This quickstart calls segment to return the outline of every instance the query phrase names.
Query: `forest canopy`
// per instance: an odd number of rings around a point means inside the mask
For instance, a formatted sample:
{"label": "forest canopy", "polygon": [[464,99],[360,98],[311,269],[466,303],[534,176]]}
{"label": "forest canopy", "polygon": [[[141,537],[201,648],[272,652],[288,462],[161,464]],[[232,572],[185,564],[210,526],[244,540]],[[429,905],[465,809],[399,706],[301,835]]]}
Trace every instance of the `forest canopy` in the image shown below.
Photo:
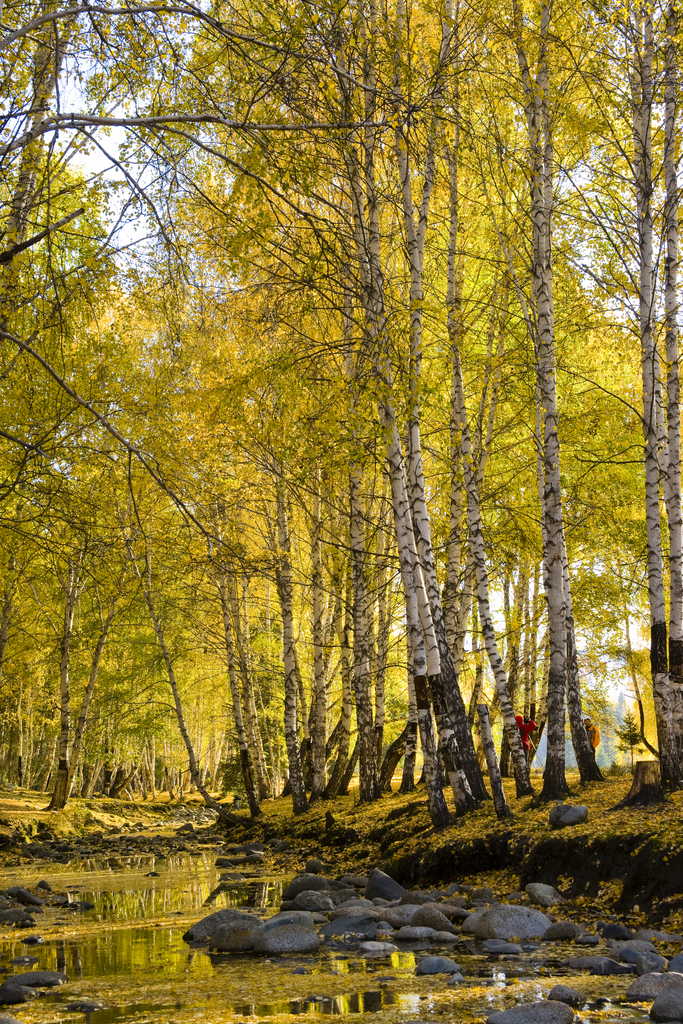
{"label": "forest canopy", "polygon": [[492,796],[497,814],[508,813],[498,772],[514,777],[517,796],[535,793],[518,716],[532,720],[531,748],[547,743],[540,798],[561,799],[566,792],[566,736],[583,783],[602,778],[583,718],[607,716],[612,682],[621,678],[634,704],[624,729],[660,763],[662,781],[672,789],[683,781],[683,563],[679,359],[680,20],[677,3],[455,2],[234,2],[9,3],[3,7],[0,210],[0,773],[5,781],[50,792],[54,809],[74,794],[147,795],[195,787],[219,815],[231,816],[219,792],[243,794],[254,816],[262,800],[285,793],[296,813],[346,791],[356,772],[360,801],[377,800],[400,768],[403,793],[416,786],[420,761],[432,821],[437,828]]}

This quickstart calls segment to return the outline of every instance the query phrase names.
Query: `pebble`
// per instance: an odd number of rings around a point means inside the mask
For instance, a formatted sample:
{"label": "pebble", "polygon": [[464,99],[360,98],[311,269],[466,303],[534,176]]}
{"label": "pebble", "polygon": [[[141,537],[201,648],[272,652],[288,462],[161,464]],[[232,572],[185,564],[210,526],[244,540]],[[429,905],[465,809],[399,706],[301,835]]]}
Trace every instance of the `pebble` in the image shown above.
{"label": "pebble", "polygon": [[586,1001],[584,995],[574,988],[560,984],[553,986],[548,995],[548,999],[565,1003],[572,1006],[582,1006]]}
{"label": "pebble", "polygon": [[462,968],[452,960],[446,957],[428,956],[422,959],[418,964],[415,973],[419,976],[425,975],[462,973]]}
{"label": "pebble", "polygon": [[574,1019],[574,1013],[570,1006],[565,1003],[553,1000],[547,1000],[542,1002],[521,1004],[510,1009],[495,1013],[486,1018],[486,1024],[570,1024]]}

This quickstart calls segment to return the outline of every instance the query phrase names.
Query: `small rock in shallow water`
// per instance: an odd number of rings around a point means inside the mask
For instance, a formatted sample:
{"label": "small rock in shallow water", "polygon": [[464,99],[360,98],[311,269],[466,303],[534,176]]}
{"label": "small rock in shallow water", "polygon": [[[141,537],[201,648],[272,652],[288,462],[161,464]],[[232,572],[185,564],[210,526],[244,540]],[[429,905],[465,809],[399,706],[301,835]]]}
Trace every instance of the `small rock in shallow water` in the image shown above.
{"label": "small rock in shallow water", "polygon": [[147,872],[146,877],[160,877],[160,873],[156,871],[152,871],[148,873]]}
{"label": "small rock in shallow water", "polygon": [[9,962],[14,965],[21,966],[29,966],[40,961],[38,957],[31,956],[25,955],[27,956],[21,956],[11,959]]}
{"label": "small rock in shallow water", "polygon": [[560,894],[551,886],[539,883],[530,883],[526,885],[525,889],[532,903],[545,908],[549,908],[562,901]]}
{"label": "small rock in shallow water", "polygon": [[409,925],[401,928],[397,931],[395,938],[401,941],[415,941],[433,938],[436,930],[428,927],[414,927]]}
{"label": "small rock in shallow water", "polygon": [[385,899],[391,900],[403,897],[406,893],[406,889],[387,874],[378,869],[372,869],[369,874],[367,883],[364,894],[367,899],[371,899],[374,897],[381,897]]}
{"label": "small rock in shallow water", "polygon": [[23,1024],[19,1021],[16,1018],[1,1014],[0,1015],[0,1024]]}
{"label": "small rock in shallow water", "polygon": [[63,985],[67,982],[67,976],[60,972],[47,970],[43,971],[31,971],[20,973],[6,980],[5,985],[13,984],[38,988],[45,987],[55,987]]}
{"label": "small rock in shallow water", "polygon": [[642,940],[657,941],[675,943],[683,943],[683,935],[659,931],[651,929],[644,928],[638,930],[635,935],[635,939]]}
{"label": "small rock in shallow water", "polygon": [[522,946],[518,944],[499,939],[487,939],[482,942],[481,947],[482,951],[489,954],[522,954]]}
{"label": "small rock in shallow water", "polygon": [[324,912],[331,911],[334,907],[332,900],[322,892],[314,890],[305,890],[296,895],[294,901],[295,905],[301,909],[311,911]]}
{"label": "small rock in shallow water", "polygon": [[306,975],[310,973],[310,971],[303,967],[298,967],[293,970],[291,974],[298,975]]}
{"label": "small rock in shallow water", "polygon": [[609,923],[604,925],[601,929],[603,939],[613,939],[629,941],[634,939],[634,935],[629,929],[622,925],[615,923]]}
{"label": "small rock in shallow water", "polygon": [[589,933],[581,933],[575,936],[574,941],[576,945],[595,946],[599,945],[600,941],[600,937]]}
{"label": "small rock in shallow water", "polygon": [[349,933],[356,935],[361,936],[365,939],[374,940],[377,933],[377,925],[374,919],[368,916],[361,917],[352,916],[339,918],[324,925],[321,932],[324,937],[341,936]]}
{"label": "small rock in shallow water", "polygon": [[36,887],[43,890],[47,892],[52,892],[52,888],[46,880],[42,880],[38,882]]}
{"label": "small rock in shallow water", "polygon": [[262,930],[260,923],[256,919],[228,922],[216,926],[212,932],[209,941],[210,949],[220,952],[241,952],[253,949],[258,936]]}
{"label": "small rock in shallow water", "polygon": [[598,958],[598,961],[590,971],[590,974],[599,976],[625,974],[635,973],[635,965],[630,963],[620,963],[608,957]]}
{"label": "small rock in shallow water", "polygon": [[432,928],[436,931],[447,932],[453,935],[457,935],[458,931],[454,925],[438,910],[436,906],[431,904],[418,907],[411,919],[410,926],[415,927],[427,927]]}
{"label": "small rock in shallow water", "polygon": [[295,924],[313,931],[315,930],[313,914],[307,911],[300,910],[298,911],[290,911],[277,914],[265,921],[263,925],[264,930],[268,930],[290,924]]}
{"label": "small rock in shallow water", "polygon": [[560,920],[553,923],[542,936],[545,941],[555,940],[561,940],[574,939],[580,932],[579,926],[573,922]]}
{"label": "small rock in shallow water", "polygon": [[310,930],[297,925],[285,925],[281,927],[268,930],[261,930],[254,945],[255,952],[274,954],[287,953],[303,953],[316,952],[320,944],[318,935]]}
{"label": "small rock in shallow water", "polygon": [[369,940],[360,943],[358,950],[360,954],[386,954],[397,951],[398,947],[394,944],[389,942],[375,941]]}
{"label": "small rock in shallow water", "polygon": [[647,953],[639,955],[635,962],[637,975],[642,976],[651,973],[657,973],[665,969],[667,965],[667,959],[655,953]]}
{"label": "small rock in shallow water", "polygon": [[447,983],[447,987],[454,987],[465,981],[464,977],[461,972],[457,972],[450,977]]}
{"label": "small rock in shallow water", "polygon": [[39,993],[36,989],[29,986],[24,986],[14,985],[7,981],[0,986],[0,1005],[15,1005],[25,1003],[37,997]]}
{"label": "small rock in shallow water", "polygon": [[105,1004],[98,1001],[83,999],[84,1000],[79,1000],[66,1005],[65,1009],[71,1012],[90,1013],[105,1009]]}
{"label": "small rock in shallow water", "polygon": [[548,995],[548,999],[561,1002],[571,1006],[582,1006],[586,1001],[585,997],[577,990],[568,986],[558,984],[553,987]]}
{"label": "small rock in shallow water", "polygon": [[422,959],[417,966],[415,973],[419,976],[425,975],[444,974],[454,974],[462,971],[459,964],[446,957],[427,956]]}
{"label": "small rock in shallow water", "polygon": [[23,945],[41,945],[45,943],[45,939],[40,936],[32,936],[34,935],[25,937],[21,940]]}
{"label": "small rock in shallow water", "polygon": [[486,1018],[487,1024],[570,1024],[574,1019],[574,1011],[565,1003],[553,1000],[548,1000],[543,1002],[520,1004],[510,1009],[495,1013]]}

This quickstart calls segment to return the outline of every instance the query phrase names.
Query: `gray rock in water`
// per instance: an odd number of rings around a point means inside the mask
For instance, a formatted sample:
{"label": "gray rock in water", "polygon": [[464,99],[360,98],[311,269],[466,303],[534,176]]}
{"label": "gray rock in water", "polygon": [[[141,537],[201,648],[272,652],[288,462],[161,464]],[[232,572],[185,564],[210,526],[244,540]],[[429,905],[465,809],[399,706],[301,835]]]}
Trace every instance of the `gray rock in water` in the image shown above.
{"label": "gray rock in water", "polygon": [[415,973],[419,976],[425,975],[461,973],[461,967],[452,960],[446,957],[428,956],[422,959],[417,966]]}
{"label": "gray rock in water", "polygon": [[319,949],[320,941],[317,934],[309,929],[296,925],[284,925],[284,926],[268,930],[261,931],[254,946],[256,952],[268,954],[303,953],[310,953],[315,952]]}
{"label": "gray rock in water", "polygon": [[389,900],[399,899],[406,895],[406,889],[388,875],[380,870],[375,868],[370,871],[364,893],[365,898],[372,900],[375,897],[379,897]]}
{"label": "gray rock in water", "polygon": [[600,936],[588,933],[581,933],[576,935],[574,941],[576,945],[595,946],[599,945],[600,941]]}
{"label": "gray rock in water", "polygon": [[454,935],[458,935],[458,929],[437,909],[436,905],[428,904],[417,908],[410,922],[410,927],[427,927],[432,928],[437,931],[444,932]]}
{"label": "gray rock in water", "polygon": [[40,880],[37,884],[37,888],[41,889],[47,892],[52,892],[52,888],[50,884],[45,880]]}
{"label": "gray rock in water", "polygon": [[316,874],[306,873],[296,877],[289,884],[283,892],[282,900],[294,900],[300,892],[309,891],[321,891],[330,890],[331,887],[327,879]]}
{"label": "gray rock in water", "polygon": [[584,995],[574,988],[560,984],[553,986],[548,995],[548,999],[561,1002],[571,1006],[582,1006],[586,1001]]}
{"label": "gray rock in water", "polygon": [[447,983],[447,987],[454,987],[465,981],[463,974],[458,972],[451,976]]}
{"label": "gray rock in water", "polygon": [[646,928],[638,930],[635,935],[635,939],[642,940],[657,941],[673,943],[683,943],[683,935],[659,931]]}
{"label": "gray rock in water", "polygon": [[522,946],[516,943],[512,943],[501,939],[487,939],[482,942],[481,946],[482,952],[493,954],[512,954],[517,955],[522,953]]}
{"label": "gray rock in water", "polygon": [[374,919],[378,919],[378,912],[374,906],[366,901],[364,905],[358,905],[354,904],[341,906],[336,908],[329,913],[329,920],[336,920],[345,917],[371,917]]}
{"label": "gray rock in water", "polygon": [[395,939],[402,941],[417,941],[434,938],[436,934],[436,930],[429,927],[420,927],[409,925],[401,928],[396,932]]}
{"label": "gray rock in water", "polygon": [[339,936],[347,934],[359,935],[366,939],[375,939],[377,932],[377,923],[373,917],[365,916],[349,916],[335,919],[322,927],[321,931],[322,935],[326,937]]}
{"label": "gray rock in water", "polygon": [[[65,1007],[66,1011],[72,1012],[89,1013],[105,1009],[105,1004],[98,1001],[84,999],[70,1003]],[[0,1024],[2,1023],[3,1018],[0,1018]]]}
{"label": "gray rock in water", "polygon": [[574,939],[580,934],[580,927],[573,922],[569,921],[555,921],[547,930],[542,937],[545,941],[556,940],[569,940]]}
{"label": "gray rock in water", "polygon": [[683,987],[676,984],[665,987],[656,997],[650,1009],[650,1017],[657,1022],[671,1022],[683,1020]]}
{"label": "gray rock in water", "polygon": [[0,1005],[15,1005],[25,1003],[37,998],[39,993],[34,987],[13,985],[8,982],[0,985]]}
{"label": "gray rock in water", "polygon": [[365,900],[365,897],[359,897],[355,889],[344,889],[339,891],[325,891],[325,895],[328,895],[336,907],[338,907],[351,902],[364,905],[370,907],[374,905],[373,901]]}
{"label": "gray rock in water", "polygon": [[585,969],[590,970],[606,957],[590,956],[584,956],[580,957],[570,957],[565,959],[561,962],[563,966],[569,967],[573,970],[581,970]]}
{"label": "gray rock in water", "polygon": [[33,895],[25,888],[18,886],[14,886],[7,890],[7,894],[21,903],[25,905],[40,906],[45,906],[45,900]]}
{"label": "gray rock in water", "polygon": [[665,969],[667,965],[666,958],[655,953],[645,953],[638,956],[635,961],[636,971],[639,976],[659,972]]}
{"label": "gray rock in water", "polygon": [[485,910],[479,917],[476,912],[463,923],[462,930],[470,932],[480,939],[489,938],[509,939],[513,937],[522,939],[542,937],[552,923],[548,917],[540,911],[532,908],[501,904]]}
{"label": "gray rock in water", "polygon": [[623,942],[607,942],[610,948],[610,952],[624,963],[636,963],[637,958],[645,954],[656,954],[656,949],[651,942],[642,940],[634,940]]}
{"label": "gray rock in water", "polygon": [[44,971],[30,971],[17,974],[6,980],[5,984],[12,984],[31,987],[53,987],[60,986],[66,983],[68,979],[64,973],[46,970]]}
{"label": "gray rock in water", "polygon": [[560,828],[574,825],[585,822],[588,818],[588,807],[581,805],[576,806],[558,803],[551,810],[549,816],[549,822],[552,826]]}
{"label": "gray rock in water", "polygon": [[263,929],[268,930],[290,924],[295,924],[312,931],[315,931],[314,920],[312,913],[303,911],[290,911],[277,914],[267,920],[263,924]]}
{"label": "gray rock in water", "polygon": [[626,926],[616,923],[602,924],[601,931],[603,939],[613,939],[626,941],[630,941],[634,939],[634,935]]}
{"label": "gray rock in water", "polygon": [[407,925],[411,924],[413,918],[420,908],[415,905],[404,905],[402,906],[388,907],[382,908],[381,912],[382,920],[385,921],[393,927],[397,929]]}
{"label": "gray rock in water", "polygon": [[307,861],[305,867],[306,873],[314,874],[319,875],[324,868],[324,865],[322,861],[316,858],[314,858]]}
{"label": "gray rock in water", "polygon": [[358,948],[359,953],[368,955],[373,954],[380,954],[384,955],[398,950],[398,947],[392,943],[381,941],[370,941],[361,942]]}
{"label": "gray rock in water", "polygon": [[193,941],[211,936],[215,928],[229,922],[242,920],[251,916],[233,908],[228,908],[213,913],[204,918],[190,927],[183,936],[183,940],[187,942]]}
{"label": "gray rock in water", "polygon": [[630,963],[620,963],[608,957],[598,958],[598,961],[590,971],[590,975],[614,975],[635,973],[635,965]]}
{"label": "gray rock in water", "polygon": [[671,985],[677,985],[683,987],[683,973],[669,972],[665,974],[650,973],[637,978],[626,991],[625,998],[629,1001],[644,1001],[653,1000],[666,988]]}
{"label": "gray rock in water", "polygon": [[222,923],[214,927],[209,938],[209,945],[211,949],[220,952],[241,952],[253,949],[257,938],[263,929],[259,921],[254,918]]}
{"label": "gray rock in water", "polygon": [[305,890],[297,894],[294,900],[295,905],[303,910],[321,912],[326,912],[330,911],[335,907],[332,901],[323,891]]}
{"label": "gray rock in water", "polygon": [[554,887],[540,883],[530,883],[526,885],[525,890],[533,904],[546,908],[551,907],[562,901],[562,898]]}
{"label": "gray rock in water", "polygon": [[574,1013],[570,1006],[565,1003],[553,1000],[549,1000],[541,1002],[521,1004],[510,1009],[498,1012],[487,1017],[486,1024],[570,1024],[574,1019]]}

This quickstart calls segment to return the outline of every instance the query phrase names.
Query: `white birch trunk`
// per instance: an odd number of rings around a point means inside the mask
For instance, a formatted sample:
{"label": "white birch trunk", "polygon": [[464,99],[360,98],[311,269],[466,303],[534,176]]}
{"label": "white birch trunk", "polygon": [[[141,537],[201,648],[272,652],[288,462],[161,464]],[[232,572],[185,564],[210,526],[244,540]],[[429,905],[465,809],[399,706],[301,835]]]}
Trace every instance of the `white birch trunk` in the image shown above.
{"label": "white birch trunk", "polygon": [[486,704],[478,703],[476,707],[480,724],[481,739],[488,770],[495,812],[498,818],[509,817],[510,811],[506,801],[499,767],[497,759],[489,715],[489,710]]}
{"label": "white birch trunk", "polygon": [[652,16],[647,10],[634,19],[635,38],[631,78],[636,208],[635,215],[639,254],[639,322],[641,346],[648,582],[651,623],[651,666],[654,702],[658,728],[662,781],[675,788],[680,780],[680,767],[674,736],[667,661],[667,630],[663,575],[660,521],[659,456],[660,439],[657,418],[657,388],[660,375],[659,359],[653,328],[654,279],[653,247],[651,119],[653,112],[653,66],[654,50]]}
{"label": "white birch trunk", "polygon": [[663,159],[666,193],[665,219],[666,251],[664,279],[666,327],[667,397],[667,446],[668,462],[664,476],[664,495],[666,504],[669,535],[669,675],[673,726],[679,757],[683,756],[683,520],[681,500],[681,444],[679,355],[677,318],[678,314],[679,204],[676,143],[678,59],[676,36],[678,21],[676,6],[672,1],[667,14],[665,64],[665,139]]}
{"label": "white birch trunk", "polygon": [[83,586],[80,576],[80,558],[69,557],[67,575],[64,588],[64,610],[62,635],[60,639],[60,657],[59,676],[60,698],[60,728],[57,754],[58,758],[54,792],[48,810],[59,810],[65,806],[69,793],[69,748],[71,736],[70,667],[70,657],[74,618],[77,602]]}
{"label": "white birch trunk", "polygon": [[325,752],[326,734],[327,691],[324,658],[324,604],[322,559],[320,475],[318,470],[314,484],[311,533],[312,590],[313,690],[314,694],[312,711],[311,736],[312,766],[311,801],[321,799],[325,790],[326,780],[326,757]]}

